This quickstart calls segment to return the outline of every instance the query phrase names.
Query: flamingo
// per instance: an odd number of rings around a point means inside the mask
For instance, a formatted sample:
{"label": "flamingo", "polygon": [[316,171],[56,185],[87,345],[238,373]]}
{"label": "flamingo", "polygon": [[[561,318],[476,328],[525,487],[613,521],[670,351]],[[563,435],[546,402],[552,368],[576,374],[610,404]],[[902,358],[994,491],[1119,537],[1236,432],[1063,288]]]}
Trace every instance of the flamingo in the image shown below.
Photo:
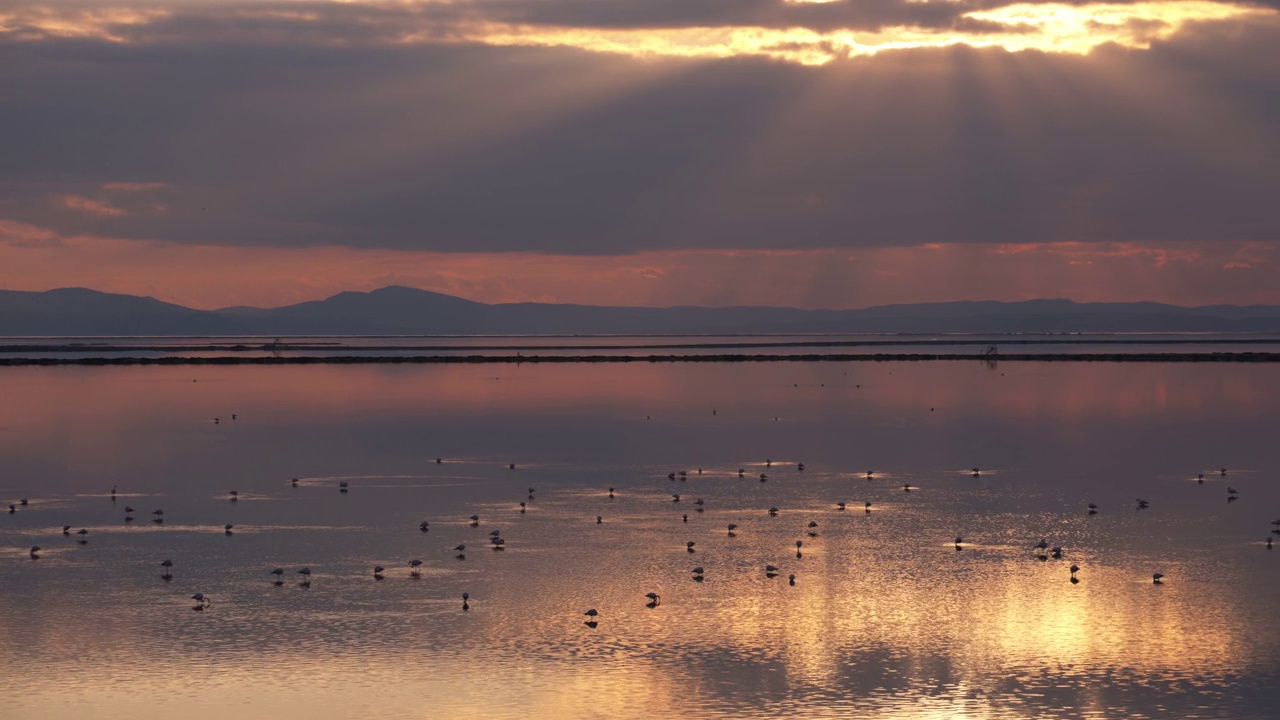
{"label": "flamingo", "polygon": [[526,502],[522,500],[519,504],[519,508],[520,508],[519,512],[522,514],[526,513],[527,507]]}
{"label": "flamingo", "polygon": [[678,494],[672,494],[673,502],[677,502],[676,503],[680,502],[680,495]]}
{"label": "flamingo", "polygon": [[794,587],[796,583],[795,580],[796,577],[795,574],[790,574],[789,577],[789,585]]}
{"label": "flamingo", "polygon": [[1157,572],[1152,575],[1153,584],[1163,584],[1161,579],[1165,576],[1161,573]]}
{"label": "flamingo", "polygon": [[42,548],[37,545],[32,545],[29,551],[30,558],[33,560],[39,559],[39,552]]}
{"label": "flamingo", "polygon": [[224,534],[228,536],[233,534],[232,530],[234,526],[228,523],[224,525]]}
{"label": "flamingo", "polygon": [[478,515],[473,514],[470,518],[470,527],[478,527],[480,519]]}
{"label": "flamingo", "polygon": [[462,593],[463,605],[462,607],[463,611],[467,611],[471,608],[468,603],[470,597],[468,592]]}
{"label": "flamingo", "polygon": [[660,595],[654,592],[650,592],[643,596],[649,599],[649,603],[647,603],[647,607],[653,608],[660,604]]}
{"label": "flamingo", "polygon": [[339,487],[340,493],[347,493],[349,490],[349,483],[346,481],[339,481]]}
{"label": "flamingo", "polygon": [[420,531],[425,533],[429,531],[429,522],[424,520],[420,523],[419,527]]}
{"label": "flamingo", "polygon": [[77,533],[80,537],[78,541],[81,545],[87,544],[87,539],[85,538],[89,533],[89,529],[81,528]]}
{"label": "flamingo", "polygon": [[373,572],[373,576],[375,580],[382,580],[385,569],[382,565],[375,565]]}
{"label": "flamingo", "polygon": [[612,499],[613,497],[614,499],[614,493],[615,491],[613,487],[609,487],[608,490],[608,497]]}
{"label": "flamingo", "polygon": [[954,546],[957,551],[962,550],[962,546],[963,540],[961,536],[957,536],[954,541]]}
{"label": "flamingo", "polygon": [[72,533],[70,533],[71,526],[69,525],[64,525],[63,528],[63,532],[62,530],[64,536],[68,536]]}
{"label": "flamingo", "polygon": [[234,490],[229,492],[230,496],[230,501],[234,502],[238,501],[238,491]]}
{"label": "flamingo", "polygon": [[299,584],[301,587],[308,588],[310,587],[310,583],[311,571],[309,567],[305,567],[298,570],[297,573],[304,576],[304,580]]}
{"label": "flamingo", "polygon": [[268,573],[275,575],[277,579],[273,582],[277,586],[283,585],[283,581],[282,577],[284,572],[283,568],[275,568]]}
{"label": "flamingo", "polygon": [[465,559],[465,544],[460,544],[455,546],[454,550],[458,553],[456,557],[461,560],[461,559]]}
{"label": "flamingo", "polygon": [[1070,582],[1073,584],[1077,584],[1080,580],[1075,576],[1079,569],[1079,566],[1073,563],[1070,567]]}
{"label": "flamingo", "polygon": [[774,507],[770,507],[768,510],[768,514],[771,516],[777,516],[779,511],[778,508]]}
{"label": "flamingo", "polygon": [[603,520],[602,516],[597,515],[596,520],[596,524],[602,524]]}
{"label": "flamingo", "polygon": [[1098,511],[1097,505],[1093,503],[1088,503],[1088,515],[1096,515]]}
{"label": "flamingo", "polygon": [[297,486],[298,488],[299,478],[295,477],[291,479],[291,486],[296,488]]}
{"label": "flamingo", "polygon": [[414,559],[408,562],[408,564],[411,569],[411,575],[414,577],[419,577],[421,573],[419,569],[423,562],[419,559]]}
{"label": "flamingo", "polygon": [[166,580],[172,579],[171,569],[173,565],[173,561],[170,559],[165,559],[160,564],[164,569],[161,577]]}
{"label": "flamingo", "polygon": [[211,605],[211,601],[201,592],[197,592],[190,598],[198,603],[194,609],[199,610],[203,610]]}
{"label": "flamingo", "polygon": [[692,541],[687,541],[686,546],[687,552],[691,553],[695,552],[694,547],[696,542]]}
{"label": "flamingo", "polygon": [[981,475],[981,470],[977,467],[973,467],[971,473],[972,476],[976,477]]}
{"label": "flamingo", "polygon": [[870,514],[872,506],[871,501],[865,501],[864,506],[865,513]]}
{"label": "flamingo", "polygon": [[733,537],[736,535],[735,530],[739,527],[735,524],[731,523],[727,525],[727,533],[729,537]]}

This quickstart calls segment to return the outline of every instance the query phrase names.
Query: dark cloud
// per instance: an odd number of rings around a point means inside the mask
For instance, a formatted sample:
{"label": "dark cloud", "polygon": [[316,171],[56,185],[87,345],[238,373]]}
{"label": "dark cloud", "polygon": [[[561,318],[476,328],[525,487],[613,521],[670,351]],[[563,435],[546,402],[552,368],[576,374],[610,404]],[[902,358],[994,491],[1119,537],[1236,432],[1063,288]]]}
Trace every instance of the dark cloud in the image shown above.
{"label": "dark cloud", "polygon": [[[191,12],[127,31],[147,36],[144,43],[59,39],[0,42],[0,218],[76,233],[220,244],[298,246],[317,244],[445,250],[528,250],[591,254],[686,248],[799,248],[971,242],[1279,240],[1280,140],[1280,22],[1202,24],[1145,50],[1105,47],[1085,56],[956,47],[897,51],[810,67],[755,58],[718,60],[642,59],[563,48],[521,48],[445,42],[387,45],[390,24],[356,22],[369,8],[288,4],[290,10],[318,12],[301,23],[260,12]],[[853,12],[851,3],[782,8],[778,2],[585,3],[551,0],[539,3],[471,3],[458,9],[412,8],[384,12],[479,12],[495,18],[528,4],[542,21],[591,25],[590,13],[615,12],[619,23],[659,22],[664,13],[776,12]],[[910,3],[918,24],[954,22],[964,3]],[[68,211],[66,195],[104,202],[128,211],[118,216]],[[164,183],[122,198],[101,189],[112,182]],[[857,3],[866,18],[904,10],[904,2]]]}

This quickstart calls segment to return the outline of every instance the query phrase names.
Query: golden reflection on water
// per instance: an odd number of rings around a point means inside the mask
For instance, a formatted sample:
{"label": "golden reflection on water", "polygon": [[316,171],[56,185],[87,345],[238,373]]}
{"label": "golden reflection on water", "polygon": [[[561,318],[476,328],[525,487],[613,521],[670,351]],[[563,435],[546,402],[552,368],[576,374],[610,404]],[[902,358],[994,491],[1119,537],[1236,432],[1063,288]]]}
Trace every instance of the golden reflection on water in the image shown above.
{"label": "golden reflection on water", "polygon": [[[1276,558],[1258,545],[1280,499],[1270,447],[1280,373],[1263,367],[1008,364],[1002,369],[936,364],[701,366],[554,366],[493,368],[204,368],[193,384],[189,368],[39,369],[0,373],[0,387],[20,408],[0,430],[0,492],[36,502],[0,522],[0,684],[8,717],[305,717],[825,717],[946,718],[1093,717],[1266,717],[1280,674]],[[1226,462],[1248,503],[1221,503],[1222,483],[1169,482]],[[1041,536],[1066,547],[1065,559],[1038,561],[1031,546]],[[62,523],[93,528],[86,546],[60,536]],[[500,553],[484,545],[493,528],[510,540]],[[159,559],[174,558],[174,580],[159,580]],[[190,611],[194,591],[214,599],[208,610]],[[298,587],[295,569],[313,567],[311,589]],[[121,522],[124,504],[138,506],[136,527]],[[171,521],[153,526],[146,513],[163,506]],[[99,491],[115,482],[125,491],[114,503]],[[597,629],[582,625],[587,608],[601,611]],[[763,458],[774,458],[766,484],[756,480]],[[227,502],[231,488],[265,502]],[[989,471],[976,479],[956,470],[976,463]],[[421,580],[409,577],[410,558],[424,560]],[[271,585],[273,566],[287,569],[284,587]],[[208,419],[234,411],[242,419],[213,426]],[[796,420],[789,425],[768,420],[782,408]],[[1133,496],[1150,496],[1151,509],[1135,511]],[[39,561],[26,556],[32,543],[47,548]],[[644,607],[649,590],[661,594],[660,606]],[[1101,514],[1085,516],[1085,501],[1099,502]],[[245,531],[224,537],[225,521]]]}

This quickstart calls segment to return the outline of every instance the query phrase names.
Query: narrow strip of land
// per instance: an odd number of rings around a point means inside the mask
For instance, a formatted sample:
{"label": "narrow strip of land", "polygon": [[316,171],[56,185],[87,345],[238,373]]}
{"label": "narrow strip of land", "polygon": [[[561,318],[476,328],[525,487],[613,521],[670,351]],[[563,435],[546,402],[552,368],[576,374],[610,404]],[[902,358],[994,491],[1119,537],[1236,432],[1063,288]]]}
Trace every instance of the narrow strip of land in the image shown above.
{"label": "narrow strip of land", "polygon": [[356,365],[379,364],[513,364],[536,363],[713,363],[770,362],[908,362],[931,361],[1028,362],[1128,362],[1151,363],[1216,362],[1268,363],[1280,361],[1280,352],[1170,352],[1166,353],[1074,353],[944,354],[904,353],[844,354],[591,355],[454,355],[286,357],[108,357],[71,358],[0,358],[0,366],[117,366],[134,365],[151,366],[184,365],[220,366],[233,365]]}
{"label": "narrow strip of land", "polygon": [[384,352],[397,351],[466,352],[478,353],[502,351],[604,351],[793,348],[821,348],[953,346],[1104,346],[1271,345],[1280,344],[1280,337],[1216,337],[1196,338],[1065,338],[1057,337],[979,338],[957,337],[931,338],[887,338],[848,340],[764,340],[717,342],[680,342],[613,344],[594,343],[582,344],[405,344],[349,344],[338,342],[219,343],[131,344],[106,342],[5,344],[0,337],[0,354],[60,353],[108,353],[141,352],[164,353],[187,352]]}

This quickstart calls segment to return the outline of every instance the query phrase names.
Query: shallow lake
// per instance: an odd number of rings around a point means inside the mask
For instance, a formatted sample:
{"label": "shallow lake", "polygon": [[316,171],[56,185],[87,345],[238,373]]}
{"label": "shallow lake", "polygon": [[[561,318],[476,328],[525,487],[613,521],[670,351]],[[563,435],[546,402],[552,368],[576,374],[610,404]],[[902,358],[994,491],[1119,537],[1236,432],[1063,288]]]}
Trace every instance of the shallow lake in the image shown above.
{"label": "shallow lake", "polygon": [[[902,363],[0,368],[0,500],[17,508],[0,516],[0,714],[8,718],[529,718],[1273,718],[1280,703],[1280,551],[1265,546],[1280,511],[1280,366],[1232,364],[984,363]],[[209,607],[193,612],[195,592],[209,597]],[[499,552],[488,543],[494,529],[506,541]]]}

